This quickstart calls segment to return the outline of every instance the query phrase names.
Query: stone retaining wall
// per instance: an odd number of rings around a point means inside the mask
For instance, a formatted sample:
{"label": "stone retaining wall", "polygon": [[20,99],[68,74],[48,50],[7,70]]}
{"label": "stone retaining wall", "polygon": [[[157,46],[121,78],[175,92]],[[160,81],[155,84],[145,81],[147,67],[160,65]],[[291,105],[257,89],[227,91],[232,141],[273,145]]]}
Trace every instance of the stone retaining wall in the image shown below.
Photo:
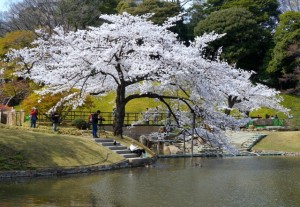
{"label": "stone retaining wall", "polygon": [[[36,170],[24,170],[4,171],[0,172],[0,179],[6,179],[32,177],[59,176],[71,174],[79,174],[96,172],[113,170],[125,168],[137,167],[144,166],[144,163],[138,163],[140,164],[139,166],[136,162],[135,164],[129,163],[129,160],[125,160],[118,163],[107,165],[85,166],[78,167],[62,168],[47,168]],[[157,156],[155,156],[151,158],[147,158],[148,162],[146,163],[152,163],[156,161],[157,160]]]}
{"label": "stone retaining wall", "polygon": [[0,178],[11,178],[30,177],[53,176],[57,176],[71,174],[88,173],[101,171],[105,171],[124,168],[130,167],[129,166],[128,160],[109,165],[88,166],[77,167],[69,168],[53,168],[34,170],[24,170],[6,171],[0,172]]}

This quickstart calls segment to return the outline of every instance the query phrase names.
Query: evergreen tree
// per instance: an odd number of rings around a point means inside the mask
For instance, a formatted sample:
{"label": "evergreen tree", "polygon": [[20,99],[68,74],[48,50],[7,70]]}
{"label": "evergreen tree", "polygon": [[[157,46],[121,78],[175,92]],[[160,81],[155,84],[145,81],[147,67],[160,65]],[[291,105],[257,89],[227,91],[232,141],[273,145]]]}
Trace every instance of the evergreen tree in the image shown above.
{"label": "evergreen tree", "polygon": [[205,55],[211,59],[215,59],[217,57],[219,48],[222,47],[223,52],[221,56],[222,59],[227,60],[231,64],[236,64],[236,67],[250,70],[258,67],[262,63],[258,61],[260,55],[262,55],[263,51],[261,47],[262,43],[260,40],[263,31],[259,28],[257,23],[252,13],[247,10],[243,8],[235,7],[231,8],[218,11],[212,13],[206,18],[202,22],[201,20],[195,28],[195,35],[199,36],[205,33],[214,32],[221,34],[227,34],[220,39],[212,43],[206,52]]}
{"label": "evergreen tree", "polygon": [[[280,16],[280,20],[274,36],[275,46],[272,52],[272,58],[268,66],[268,72],[273,75],[270,77],[276,77],[275,81],[277,82],[282,89],[294,88],[298,91],[300,76],[300,12],[286,12]],[[300,91],[296,92],[300,94]]]}
{"label": "evergreen tree", "polygon": [[[149,19],[155,24],[162,25],[169,17],[173,17],[177,15],[181,12],[181,6],[175,2],[171,2],[156,0],[144,0],[141,4],[137,4],[133,2],[135,1],[130,0],[129,1],[121,2],[120,3],[118,7],[119,11],[119,13],[121,13],[125,11],[133,15],[141,15],[149,13],[153,13],[153,16]],[[178,21],[174,27],[170,28],[171,31],[177,33],[179,37],[180,40],[183,41],[188,42],[189,39],[186,25],[183,23],[183,19],[179,21]]]}
{"label": "evergreen tree", "polygon": [[[253,70],[257,72],[259,77],[265,72],[264,63],[266,54],[273,45],[272,38],[272,33],[275,28],[279,13],[280,15],[278,0],[255,0],[257,1],[249,0],[208,0],[207,2],[202,4],[193,6],[192,9],[191,29],[199,18],[199,24],[195,30],[195,35],[198,35],[204,32],[209,32],[213,29],[219,33],[227,33],[229,30],[234,31],[231,38],[231,42],[227,42],[223,46],[223,52],[224,50],[223,58],[229,58],[228,61],[232,63],[236,62],[237,67],[241,67],[248,70]],[[220,46],[221,44],[217,45],[213,45],[213,55],[217,50],[216,46]],[[241,48],[238,48],[238,43],[239,45],[242,38]],[[231,27],[227,21],[231,22],[232,28]],[[243,13],[238,9],[244,9]],[[242,36],[249,39],[250,40],[243,39]],[[249,44],[251,38],[254,41]],[[245,15],[245,18],[242,18],[241,15]],[[237,41],[234,40],[236,35]],[[195,16],[196,20],[192,20]],[[199,28],[204,25],[206,27]],[[251,29],[251,24],[254,27]],[[252,24],[256,21],[255,25]],[[227,11],[233,11],[231,13]]]}

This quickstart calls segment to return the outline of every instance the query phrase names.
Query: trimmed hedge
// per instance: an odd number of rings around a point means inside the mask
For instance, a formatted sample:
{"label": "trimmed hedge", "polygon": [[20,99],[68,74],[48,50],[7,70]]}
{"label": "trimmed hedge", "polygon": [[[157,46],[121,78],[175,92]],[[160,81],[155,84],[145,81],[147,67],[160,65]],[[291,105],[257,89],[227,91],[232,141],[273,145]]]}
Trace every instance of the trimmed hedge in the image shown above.
{"label": "trimmed hedge", "polygon": [[72,125],[73,126],[74,126],[78,129],[86,130],[87,129],[90,127],[90,124],[85,121],[86,120],[80,119],[75,119],[77,120],[73,120]]}

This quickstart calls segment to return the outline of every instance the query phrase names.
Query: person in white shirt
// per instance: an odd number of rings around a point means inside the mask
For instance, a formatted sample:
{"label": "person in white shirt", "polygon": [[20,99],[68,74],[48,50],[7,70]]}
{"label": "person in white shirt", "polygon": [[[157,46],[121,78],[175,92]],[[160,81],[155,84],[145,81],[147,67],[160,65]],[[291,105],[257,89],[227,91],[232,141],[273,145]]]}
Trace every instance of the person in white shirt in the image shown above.
{"label": "person in white shirt", "polygon": [[131,144],[129,148],[131,152],[138,154],[139,158],[142,154],[143,153],[145,153],[145,149],[141,149],[137,147],[137,146],[132,143]]}

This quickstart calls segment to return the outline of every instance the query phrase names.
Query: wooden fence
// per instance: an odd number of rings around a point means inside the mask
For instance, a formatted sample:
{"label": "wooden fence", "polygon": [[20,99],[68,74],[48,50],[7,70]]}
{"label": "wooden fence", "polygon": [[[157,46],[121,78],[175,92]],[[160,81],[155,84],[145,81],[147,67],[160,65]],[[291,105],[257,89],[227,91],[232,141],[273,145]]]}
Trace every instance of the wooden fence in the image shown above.
{"label": "wooden fence", "polygon": [[[67,112],[63,111],[61,115],[63,124],[69,124],[78,119],[82,119],[86,121],[88,121],[89,115],[93,112],[83,111],[73,111]],[[124,126],[129,126],[133,124],[138,125],[148,125],[143,120],[143,113],[139,113],[127,112],[129,113],[125,113],[124,122]],[[149,115],[149,125],[164,125],[166,121],[166,114],[164,113],[159,113],[158,112],[156,121],[153,121],[152,117],[153,113]],[[111,112],[101,112],[100,116],[105,119],[104,120],[101,125],[113,125],[114,120],[113,113]],[[44,113],[39,112],[38,119],[38,123],[42,124],[45,123],[45,124],[50,122],[51,121],[49,117],[49,115],[45,115]],[[28,115],[26,119],[29,119]]]}
{"label": "wooden fence", "polygon": [[[155,125],[160,126],[165,125],[167,120],[171,122],[171,119],[167,119],[166,114],[164,113],[157,113],[156,117],[156,121],[153,121],[153,114],[149,112],[149,121],[147,124],[144,120],[144,113],[137,113],[129,112],[125,113],[124,122],[124,126],[129,126],[133,124],[136,125]],[[23,111],[7,110],[2,110],[0,113],[0,122],[3,124],[18,126],[22,126],[23,122],[31,120],[29,114]],[[93,112],[85,111],[63,111],[61,115],[61,123],[63,124],[70,125],[74,120],[78,119],[82,119],[88,122],[89,115]],[[112,112],[101,112],[100,116],[101,115],[104,119],[101,125],[113,125],[114,119]],[[47,125],[51,123],[50,115],[39,111],[37,123],[43,125]]]}

